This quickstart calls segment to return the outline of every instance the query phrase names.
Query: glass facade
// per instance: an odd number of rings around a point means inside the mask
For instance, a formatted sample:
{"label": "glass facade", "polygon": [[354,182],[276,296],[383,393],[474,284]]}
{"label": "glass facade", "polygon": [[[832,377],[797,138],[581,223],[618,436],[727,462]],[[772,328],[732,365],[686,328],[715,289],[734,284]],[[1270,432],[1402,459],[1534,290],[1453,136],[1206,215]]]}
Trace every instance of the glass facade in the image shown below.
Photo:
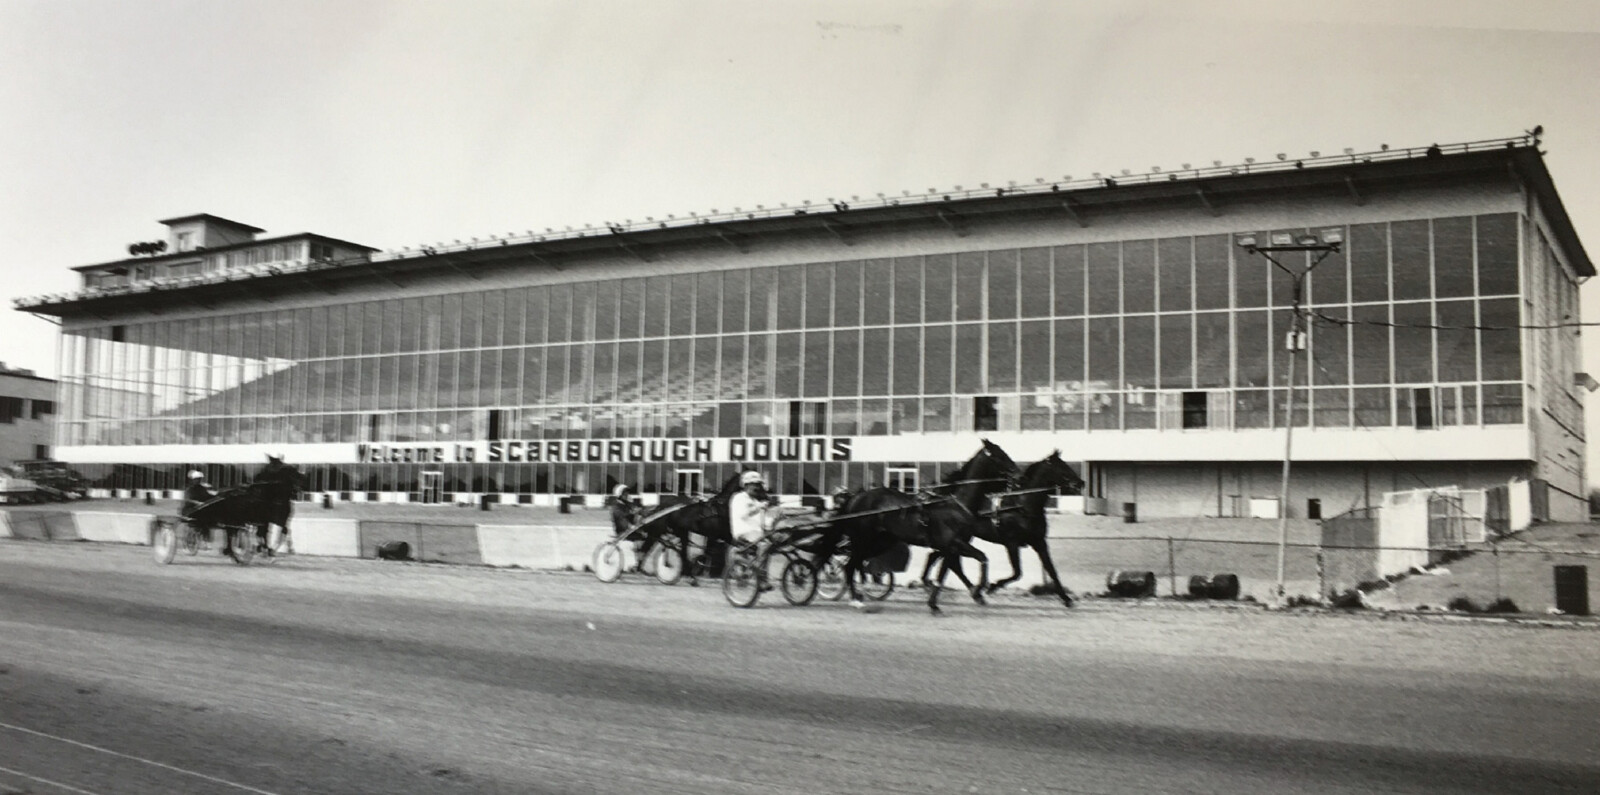
{"label": "glass facade", "polygon": [[[163,320],[71,329],[62,336],[60,444],[70,446],[448,442],[452,441],[897,435],[953,431],[1234,429],[1283,427],[1287,418],[1289,281],[1266,260],[1239,250],[1227,234],[779,266],[403,298],[182,320]],[[1351,428],[1522,423],[1523,396],[1518,215],[1495,214],[1349,226],[1344,251],[1321,262],[1308,279],[1309,345],[1296,364],[1296,426]],[[666,472],[614,471],[619,465],[478,464],[451,476],[468,490],[531,492],[601,491],[610,480],[667,484]],[[319,489],[413,490],[409,465],[331,467]],[[795,464],[795,492],[851,481],[848,463]]]}

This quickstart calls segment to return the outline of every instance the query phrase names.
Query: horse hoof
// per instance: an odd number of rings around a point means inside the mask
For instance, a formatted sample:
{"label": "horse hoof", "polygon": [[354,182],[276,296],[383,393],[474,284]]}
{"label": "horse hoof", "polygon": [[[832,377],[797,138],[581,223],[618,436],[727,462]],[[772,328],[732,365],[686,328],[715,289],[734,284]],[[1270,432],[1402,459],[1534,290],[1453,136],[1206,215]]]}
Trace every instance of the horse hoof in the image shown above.
{"label": "horse hoof", "polygon": [[981,589],[973,589],[972,596],[975,602],[979,604],[987,604]]}

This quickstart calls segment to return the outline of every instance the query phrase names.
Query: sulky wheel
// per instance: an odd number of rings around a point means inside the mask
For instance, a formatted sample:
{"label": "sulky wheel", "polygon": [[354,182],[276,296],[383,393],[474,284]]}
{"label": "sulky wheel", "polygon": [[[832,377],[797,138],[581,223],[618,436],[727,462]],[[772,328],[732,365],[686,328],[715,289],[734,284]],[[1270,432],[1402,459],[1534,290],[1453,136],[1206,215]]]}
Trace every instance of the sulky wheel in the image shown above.
{"label": "sulky wheel", "polygon": [[158,518],[153,522],[152,547],[155,560],[161,564],[170,564],[175,559],[179,543],[177,529],[173,523],[165,519]]}
{"label": "sulky wheel", "polygon": [[792,605],[803,606],[810,603],[818,592],[818,578],[815,570],[808,560],[796,557],[789,559],[781,574],[780,588],[786,600]]}
{"label": "sulky wheel", "polygon": [[743,556],[735,556],[730,558],[723,574],[722,589],[725,597],[734,607],[747,608],[753,606],[759,598],[761,582],[759,571],[754,564]]}
{"label": "sulky wheel", "polygon": [[254,557],[256,541],[253,530],[247,527],[230,527],[226,529],[227,535],[227,554],[239,565],[248,565]]}
{"label": "sulky wheel", "polygon": [[592,568],[595,575],[601,582],[610,583],[619,579],[623,569],[623,552],[616,540],[609,540],[598,545],[593,553]]}
{"label": "sulky wheel", "polygon": [[862,569],[858,574],[857,587],[864,597],[876,601],[883,601],[893,592],[895,585],[893,572],[871,573]]}
{"label": "sulky wheel", "polygon": [[817,596],[823,599],[831,601],[839,601],[847,592],[844,574],[844,559],[840,557],[832,557],[822,564],[817,573]]}
{"label": "sulky wheel", "polygon": [[680,581],[684,573],[683,555],[674,547],[666,544],[659,544],[652,554],[654,561],[654,574],[661,583],[671,585]]}

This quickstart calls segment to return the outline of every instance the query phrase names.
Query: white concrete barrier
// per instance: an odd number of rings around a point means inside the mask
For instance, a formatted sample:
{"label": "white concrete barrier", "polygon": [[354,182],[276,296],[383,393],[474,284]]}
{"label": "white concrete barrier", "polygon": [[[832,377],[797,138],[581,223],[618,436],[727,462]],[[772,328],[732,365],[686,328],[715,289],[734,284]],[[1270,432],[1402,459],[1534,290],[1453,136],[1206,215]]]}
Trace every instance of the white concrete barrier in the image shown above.
{"label": "white concrete barrier", "polygon": [[145,545],[150,542],[149,529],[155,517],[149,515],[102,512],[77,512],[75,516],[79,537],[86,541]]}
{"label": "white concrete barrier", "polygon": [[594,526],[478,525],[476,529],[483,563],[492,566],[517,566],[533,569],[581,569],[589,563],[595,547],[611,536],[610,528]]}
{"label": "white concrete barrier", "polygon": [[541,526],[511,525],[478,525],[476,529],[482,562],[491,566],[516,566],[541,569],[558,569],[562,567],[562,557],[554,528]]}
{"label": "white concrete barrier", "polygon": [[360,557],[360,524],[354,519],[310,518],[297,517],[291,521],[291,534],[293,550],[297,554],[343,557]]}
{"label": "white concrete barrier", "polygon": [[8,512],[0,511],[0,538],[9,538],[13,537]]}

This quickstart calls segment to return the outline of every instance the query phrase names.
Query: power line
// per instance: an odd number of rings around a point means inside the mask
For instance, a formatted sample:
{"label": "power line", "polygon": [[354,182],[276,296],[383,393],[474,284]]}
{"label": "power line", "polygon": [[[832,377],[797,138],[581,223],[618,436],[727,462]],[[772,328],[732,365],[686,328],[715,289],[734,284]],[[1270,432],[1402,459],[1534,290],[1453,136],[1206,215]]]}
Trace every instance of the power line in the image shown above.
{"label": "power line", "polygon": [[1397,328],[1425,330],[1469,330],[1490,331],[1551,330],[1600,326],[1600,322],[1579,322],[1554,324],[1500,325],[1467,324],[1457,325],[1413,323],[1404,323],[1376,320],[1358,320],[1331,316],[1318,311],[1308,312],[1313,318],[1331,325],[1346,326],[1364,325]]}

